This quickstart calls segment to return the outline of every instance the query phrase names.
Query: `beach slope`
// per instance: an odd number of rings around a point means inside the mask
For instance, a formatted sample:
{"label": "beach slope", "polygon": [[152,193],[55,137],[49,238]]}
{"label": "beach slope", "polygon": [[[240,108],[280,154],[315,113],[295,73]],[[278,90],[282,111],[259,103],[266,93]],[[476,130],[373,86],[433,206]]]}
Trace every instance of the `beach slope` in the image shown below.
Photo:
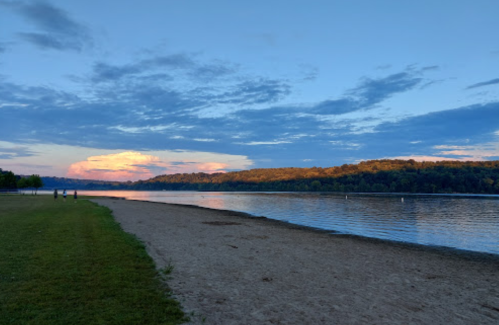
{"label": "beach slope", "polygon": [[494,258],[484,258],[453,252],[324,233],[262,218],[251,218],[241,213],[167,204],[100,198],[91,200],[110,208],[123,229],[138,236],[146,245],[158,268],[174,265],[168,285],[187,313],[195,313],[191,323],[224,324],[499,324],[499,261]]}

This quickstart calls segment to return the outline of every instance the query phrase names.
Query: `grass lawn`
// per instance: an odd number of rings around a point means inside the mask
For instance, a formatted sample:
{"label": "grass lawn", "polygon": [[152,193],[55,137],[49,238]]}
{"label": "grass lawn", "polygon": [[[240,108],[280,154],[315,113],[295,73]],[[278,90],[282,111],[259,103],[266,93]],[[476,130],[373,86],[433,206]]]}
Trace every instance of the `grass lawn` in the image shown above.
{"label": "grass lawn", "polygon": [[65,203],[60,196],[56,202],[51,196],[13,195],[0,195],[0,324],[139,324],[179,324],[186,320],[178,303],[167,295],[167,289],[162,282],[152,260],[147,254],[143,245],[133,236],[122,231],[111,215],[110,210],[83,199],[74,204],[71,195]]}

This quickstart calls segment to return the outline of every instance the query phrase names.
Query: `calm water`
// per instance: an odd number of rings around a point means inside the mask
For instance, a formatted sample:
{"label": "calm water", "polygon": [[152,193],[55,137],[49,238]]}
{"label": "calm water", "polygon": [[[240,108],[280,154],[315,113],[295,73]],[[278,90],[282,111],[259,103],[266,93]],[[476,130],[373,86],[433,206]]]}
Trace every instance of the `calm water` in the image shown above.
{"label": "calm water", "polygon": [[444,246],[467,250],[499,254],[499,196],[480,196],[468,197],[464,196],[400,195],[348,194],[347,200],[345,194],[315,193],[209,192],[191,192],[93,191],[82,191],[78,194],[114,196],[131,199],[194,205],[211,208],[245,212],[257,216],[263,216],[296,224],[320,228],[342,233],[421,244]]}

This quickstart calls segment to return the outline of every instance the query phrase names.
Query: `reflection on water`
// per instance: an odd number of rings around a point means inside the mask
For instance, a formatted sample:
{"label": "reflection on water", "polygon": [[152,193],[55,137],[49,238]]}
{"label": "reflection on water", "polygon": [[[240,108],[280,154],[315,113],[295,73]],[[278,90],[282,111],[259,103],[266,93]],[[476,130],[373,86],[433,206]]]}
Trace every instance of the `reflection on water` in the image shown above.
{"label": "reflection on water", "polygon": [[349,234],[414,243],[452,247],[461,249],[499,254],[499,196],[477,197],[452,196],[404,195],[403,202],[400,195],[348,194],[348,200],[344,195],[329,193],[319,193],[205,192],[173,192],[167,191],[157,192],[121,191],[80,191],[80,195],[100,195],[122,197],[131,199],[194,205],[218,209],[241,211],[257,216],[263,216],[296,224],[310,226]]}

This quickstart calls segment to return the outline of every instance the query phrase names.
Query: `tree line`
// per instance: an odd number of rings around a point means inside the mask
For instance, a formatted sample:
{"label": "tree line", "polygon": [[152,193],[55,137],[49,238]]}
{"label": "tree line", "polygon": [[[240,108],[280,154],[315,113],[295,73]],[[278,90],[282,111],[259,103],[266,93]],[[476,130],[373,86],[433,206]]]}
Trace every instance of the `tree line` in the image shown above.
{"label": "tree line", "polygon": [[386,159],[365,161],[355,164],[345,164],[341,166],[325,168],[316,167],[308,168],[278,168],[256,169],[233,172],[208,174],[204,173],[188,173],[169,175],[162,175],[146,180],[134,182],[113,182],[56,178],[43,178],[47,187],[54,188],[103,189],[126,190],[185,190],[208,191],[317,191],[340,192],[401,192],[424,193],[470,193],[499,194],[499,161],[466,162],[456,161],[426,162],[417,162],[413,160],[390,160]]}
{"label": "tree line", "polygon": [[131,188],[139,190],[195,190],[218,191],[317,191],[340,192],[401,192],[424,193],[472,193],[499,194],[499,161],[475,162],[446,161],[440,162],[417,162],[413,160],[372,160],[361,162],[357,164],[346,164],[338,167],[324,168],[315,167],[311,168],[294,168],[256,169],[245,171],[220,174],[205,174],[201,173],[168,175],[163,175],[144,181],[135,182]]}
{"label": "tree line", "polygon": [[44,186],[42,178],[38,175],[33,174],[29,176],[24,176],[16,175],[11,171],[3,171],[0,167],[0,190],[14,190],[21,189],[19,190],[32,189],[35,195],[37,194],[37,190]]}

